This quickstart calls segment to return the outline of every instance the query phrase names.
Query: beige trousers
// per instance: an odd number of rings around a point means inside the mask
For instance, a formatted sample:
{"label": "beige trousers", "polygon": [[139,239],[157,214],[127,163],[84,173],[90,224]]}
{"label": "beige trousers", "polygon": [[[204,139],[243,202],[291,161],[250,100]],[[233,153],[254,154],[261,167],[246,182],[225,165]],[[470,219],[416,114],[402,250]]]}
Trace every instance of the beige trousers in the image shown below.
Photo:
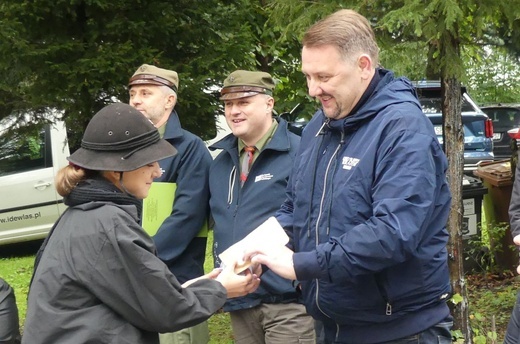
{"label": "beige trousers", "polygon": [[235,340],[234,344],[315,344],[315,338],[314,321],[312,317],[307,314],[303,305],[296,303],[291,303],[283,304],[261,304],[253,308],[230,312],[233,332]]}

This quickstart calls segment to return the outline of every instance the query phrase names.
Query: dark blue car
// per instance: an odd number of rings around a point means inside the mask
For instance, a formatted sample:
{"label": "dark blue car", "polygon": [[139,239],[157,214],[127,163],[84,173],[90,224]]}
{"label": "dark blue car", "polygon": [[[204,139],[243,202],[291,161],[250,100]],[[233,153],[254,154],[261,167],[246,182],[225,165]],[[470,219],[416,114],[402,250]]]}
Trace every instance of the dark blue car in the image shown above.
{"label": "dark blue car", "polygon": [[[464,130],[464,173],[470,173],[477,168],[478,163],[484,161],[494,161],[493,144],[493,123],[489,118],[476,104],[471,98],[467,92],[466,88],[462,87],[461,91],[462,97],[462,122]],[[441,91],[440,81],[420,81],[413,83],[416,88],[424,113],[430,119],[433,124],[440,143],[443,144],[443,137]]]}

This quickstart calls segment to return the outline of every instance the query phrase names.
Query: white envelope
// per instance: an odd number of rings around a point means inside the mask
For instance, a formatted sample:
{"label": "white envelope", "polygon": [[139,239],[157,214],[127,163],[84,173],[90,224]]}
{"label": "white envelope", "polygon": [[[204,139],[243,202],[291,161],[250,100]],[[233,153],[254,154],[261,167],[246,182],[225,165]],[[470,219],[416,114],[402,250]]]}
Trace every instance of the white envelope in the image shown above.
{"label": "white envelope", "polygon": [[[219,257],[224,266],[232,265],[235,261],[242,261],[245,250],[259,250],[270,256],[276,256],[279,250],[283,248],[288,243],[289,238],[275,217],[270,217],[263,223],[246,236],[245,238],[231,246],[219,255]],[[242,264],[237,264],[235,268],[235,273],[239,274],[251,266],[251,261],[247,261]]]}

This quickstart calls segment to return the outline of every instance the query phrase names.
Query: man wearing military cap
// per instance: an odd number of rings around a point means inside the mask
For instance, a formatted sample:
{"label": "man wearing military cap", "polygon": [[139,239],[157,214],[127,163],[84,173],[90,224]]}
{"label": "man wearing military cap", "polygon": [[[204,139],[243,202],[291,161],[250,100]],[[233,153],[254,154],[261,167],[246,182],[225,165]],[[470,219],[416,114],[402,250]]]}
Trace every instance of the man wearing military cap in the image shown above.
{"label": "man wearing military cap", "polygon": [[[179,82],[178,74],[174,71],[146,64],[142,64],[129,79],[129,104],[137,109],[153,122],[158,129],[162,137],[175,147],[178,152],[176,156],[159,161],[163,175],[154,181],[176,184],[174,205],[164,205],[172,208],[171,215],[165,219],[153,238],[157,248],[159,258],[165,262],[170,270],[177,278],[181,284],[189,280],[204,274],[203,268],[207,238],[206,222],[209,214],[208,203],[209,192],[208,185],[208,174],[212,158],[201,138],[182,128],[177,114],[174,108],[177,101]],[[175,344],[182,343],[203,344],[209,342],[209,332],[206,321],[191,328],[172,333],[160,335],[161,344]]]}
{"label": "man wearing military cap", "polygon": [[[232,133],[216,143],[209,148],[222,150],[212,163],[210,170],[210,208],[214,221],[214,250],[216,267],[220,265],[219,254],[244,237],[275,213],[279,209],[285,198],[285,188],[299,144],[299,137],[288,130],[287,122],[279,118],[273,118],[273,108],[275,101],[272,95],[275,87],[274,81],[270,74],[258,71],[236,70],[225,79],[220,98],[224,104],[225,116]],[[253,293],[241,298],[228,299],[223,310],[230,312],[235,344],[259,344],[314,343],[314,324],[312,318],[308,316],[291,281],[281,278],[272,272],[268,271],[261,276],[261,286]]]}
{"label": "man wearing military cap", "polygon": [[264,72],[251,72],[238,70],[230,74],[224,81],[224,86],[221,91],[221,100],[244,98],[258,94],[266,94],[271,96],[275,85],[273,80],[269,74]]}

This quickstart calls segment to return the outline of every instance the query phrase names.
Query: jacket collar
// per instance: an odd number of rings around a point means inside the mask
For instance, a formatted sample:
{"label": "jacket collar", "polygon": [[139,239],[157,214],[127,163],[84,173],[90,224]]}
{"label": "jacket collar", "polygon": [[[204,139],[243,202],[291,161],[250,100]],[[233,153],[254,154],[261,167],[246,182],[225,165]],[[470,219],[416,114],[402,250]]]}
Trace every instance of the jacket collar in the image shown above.
{"label": "jacket collar", "polygon": [[[378,74],[374,81],[376,81],[364,96],[364,101],[362,105],[356,108],[355,112],[344,118],[339,120],[331,120],[327,125],[329,129],[342,131],[347,130],[354,130],[365,122],[371,120],[375,117],[380,114],[383,109],[391,105],[402,103],[416,103],[420,108],[413,85],[407,79],[401,78],[395,78],[393,72],[383,69],[377,69],[376,71]],[[320,110],[324,122],[326,119],[321,109]]]}
{"label": "jacket collar", "polygon": [[[283,119],[277,117],[276,119],[278,122],[278,126],[273,136],[269,142],[264,148],[264,150],[269,149],[279,151],[288,151],[290,148],[290,143],[289,136],[287,128],[287,122]],[[213,144],[208,148],[211,150],[222,149],[230,152],[234,150],[237,152],[238,150],[238,138],[231,133],[226,136],[222,139]]]}
{"label": "jacket collar", "polygon": [[172,111],[168,120],[165,125],[166,125],[164,136],[163,138],[167,140],[170,139],[174,139],[182,137],[183,135],[182,129],[178,115],[175,110],[172,110]]}
{"label": "jacket collar", "polygon": [[138,223],[142,212],[142,200],[137,199],[133,196],[122,192],[112,183],[101,177],[95,177],[95,178],[83,180],[74,187],[70,193],[70,194],[64,197],[64,203],[70,207],[80,207],[86,209],[91,209],[91,206],[96,207],[107,203],[111,203],[123,209],[133,216]]}

